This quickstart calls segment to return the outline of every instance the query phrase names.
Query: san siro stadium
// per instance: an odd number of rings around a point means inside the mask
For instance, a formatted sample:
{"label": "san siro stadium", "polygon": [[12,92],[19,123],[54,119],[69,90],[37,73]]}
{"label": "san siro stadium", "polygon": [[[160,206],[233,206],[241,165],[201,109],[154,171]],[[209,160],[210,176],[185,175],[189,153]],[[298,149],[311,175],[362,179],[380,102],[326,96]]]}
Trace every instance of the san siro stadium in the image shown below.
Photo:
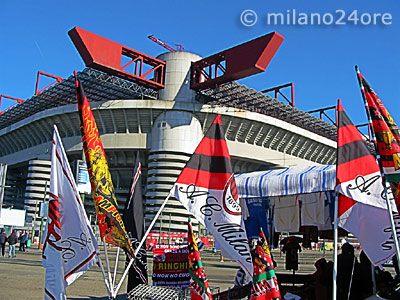
{"label": "san siro stadium", "polygon": [[[79,72],[78,76],[90,102],[106,153],[116,193],[119,209],[123,208],[130,187],[136,155],[139,155],[142,166],[142,179],[146,224],[150,223],[186,163],[215,117],[220,113],[230,153],[234,172],[239,173],[303,165],[335,164],[336,159],[336,126],[277,99],[280,88],[270,89],[275,92],[275,98],[270,97],[265,91],[257,91],[237,82],[237,80],[264,71],[284,38],[275,32],[204,58],[192,53],[181,51],[169,51],[154,58],[79,28],[74,28],[68,33],[87,67]],[[67,78],[56,77],[55,83],[24,101],[20,101],[0,114],[0,163],[7,166],[4,194],[3,208],[12,207],[26,210],[26,227],[38,229],[41,218],[38,214],[40,203],[48,201],[53,125],[57,125],[72,168],[75,172],[83,156],[79,118],[77,107],[75,80],[72,75]],[[173,232],[187,231],[187,219],[189,214],[175,198],[170,199],[154,227],[154,231]],[[95,212],[91,194],[84,196],[85,209],[95,223]]]}

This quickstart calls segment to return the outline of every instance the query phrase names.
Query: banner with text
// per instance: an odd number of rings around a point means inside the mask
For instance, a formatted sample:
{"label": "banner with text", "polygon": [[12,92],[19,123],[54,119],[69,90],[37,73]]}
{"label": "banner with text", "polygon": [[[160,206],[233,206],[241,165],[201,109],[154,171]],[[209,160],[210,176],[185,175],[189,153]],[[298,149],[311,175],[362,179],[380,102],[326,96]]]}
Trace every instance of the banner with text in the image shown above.
{"label": "banner with text", "polygon": [[190,278],[188,266],[188,250],[187,245],[156,245],[154,249],[153,264],[153,286],[163,286],[177,288],[185,288],[189,286]]}

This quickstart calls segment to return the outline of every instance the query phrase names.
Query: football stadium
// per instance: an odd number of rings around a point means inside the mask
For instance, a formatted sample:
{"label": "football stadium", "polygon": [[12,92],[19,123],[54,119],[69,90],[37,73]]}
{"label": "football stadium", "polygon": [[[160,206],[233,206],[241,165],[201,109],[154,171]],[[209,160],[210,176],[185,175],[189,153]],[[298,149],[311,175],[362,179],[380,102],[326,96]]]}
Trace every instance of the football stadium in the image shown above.
{"label": "football stadium", "polygon": [[[204,58],[192,53],[171,49],[164,45],[166,51],[155,58],[83,29],[76,27],[69,31],[69,36],[86,65],[85,69],[78,71],[78,77],[90,102],[104,147],[111,173],[119,208],[123,209],[130,187],[137,154],[142,164],[142,188],[145,204],[145,215],[147,224],[152,220],[188,160],[216,116],[220,114],[235,174],[296,166],[323,165],[336,164],[336,125],[308,112],[301,111],[294,106],[294,84],[290,83],[260,91],[239,83],[240,79],[265,71],[271,60],[279,62],[279,47],[285,37],[273,32]],[[69,160],[84,198],[85,209],[95,223],[95,211],[90,189],[85,189],[88,179],[84,171],[84,158],[74,76],[62,78],[55,75],[38,72],[36,93],[29,99],[15,99],[15,104],[0,113],[0,161],[6,173],[3,206],[26,210],[26,227],[38,229],[41,220],[40,205],[47,201],[49,188],[53,126],[57,125]],[[187,210],[172,196],[154,227],[154,231],[173,232],[187,231]],[[39,91],[39,79],[46,77],[55,81]],[[155,42],[161,42],[153,37]]]}

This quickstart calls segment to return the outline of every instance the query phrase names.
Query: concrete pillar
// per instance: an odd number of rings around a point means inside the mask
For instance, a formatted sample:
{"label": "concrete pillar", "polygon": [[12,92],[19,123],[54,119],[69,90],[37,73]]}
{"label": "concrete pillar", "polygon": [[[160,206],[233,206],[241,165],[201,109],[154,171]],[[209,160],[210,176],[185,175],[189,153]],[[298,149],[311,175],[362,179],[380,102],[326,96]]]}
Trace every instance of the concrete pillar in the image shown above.
{"label": "concrete pillar", "polygon": [[197,61],[201,59],[201,57],[195,54],[186,52],[168,52],[158,56],[157,58],[166,61],[165,80],[165,88],[159,91],[159,100],[169,100],[189,102],[193,102],[195,95],[195,91],[190,89],[190,72],[191,62]]}
{"label": "concrete pillar", "polygon": [[[202,131],[200,122],[189,112],[175,111],[168,111],[161,114],[155,121],[152,132],[152,144],[149,156],[146,198],[146,225],[148,226],[164,200],[167,196],[178,176],[200,141],[202,137]],[[162,222],[161,232],[183,232],[187,231],[187,222],[189,214],[176,198],[171,197],[162,214],[162,221],[158,221],[153,230],[159,231]],[[197,224],[197,220],[193,220],[193,225]]]}

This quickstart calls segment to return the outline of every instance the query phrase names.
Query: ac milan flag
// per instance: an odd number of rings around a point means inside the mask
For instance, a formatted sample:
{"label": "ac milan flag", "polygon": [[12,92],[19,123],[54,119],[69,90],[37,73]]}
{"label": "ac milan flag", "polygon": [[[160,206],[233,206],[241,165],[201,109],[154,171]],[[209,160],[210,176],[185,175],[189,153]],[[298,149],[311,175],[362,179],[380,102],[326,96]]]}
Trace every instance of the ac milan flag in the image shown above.
{"label": "ac milan flag", "polygon": [[86,159],[87,166],[91,183],[93,197],[97,215],[101,238],[106,240],[106,242],[120,247],[132,255],[133,251],[131,243],[121,216],[118,211],[115,193],[104,150],[93,114],[88,100],[75,71],[75,80],[77,91],[78,108],[80,117],[82,141]]}
{"label": "ac milan flag", "polygon": [[[338,153],[337,170],[337,185],[336,190],[339,194],[338,199],[338,225],[356,236],[366,254],[374,265],[380,265],[395,254],[395,250],[390,221],[379,166],[375,158],[370,152],[361,135],[351,121],[343,109],[339,100],[337,111],[338,135],[338,142],[337,149]],[[397,211],[390,188],[388,188],[388,194],[390,198],[392,210]],[[395,216],[396,227],[399,228],[400,222],[397,212]]]}
{"label": "ac milan flag", "polygon": [[[138,247],[144,235],[145,229],[143,204],[141,186],[141,164],[139,158],[139,153],[137,153],[132,182],[128,198],[125,204],[123,215],[123,220],[132,244],[135,249]],[[145,242],[136,255],[135,262],[131,267],[129,271],[127,290],[129,292],[139,284],[148,284],[147,261],[146,248],[145,250]],[[128,265],[131,257],[127,254],[126,262]]]}
{"label": "ac milan flag", "polygon": [[231,164],[231,161],[219,114],[213,122],[200,143],[182,171],[173,188],[175,197],[195,216],[197,220],[207,227],[220,246],[222,251],[238,262],[251,279],[252,277],[252,262],[246,233],[242,219],[242,210],[239,204],[238,194]]}
{"label": "ac milan flag", "polygon": [[371,119],[370,121],[377,140],[377,146],[380,156],[381,164],[387,180],[391,182],[396,181],[400,181],[400,135],[398,127],[378,96],[365,79],[357,67],[357,74],[367,111]]}
{"label": "ac milan flag", "polygon": [[48,216],[44,239],[42,258],[42,265],[46,268],[45,281],[45,299],[66,299],[66,287],[71,284],[97,261],[98,246],[88,220],[82,203],[60,138],[56,126],[54,126],[51,171],[49,199],[50,197]]}
{"label": "ac milan flag", "polygon": [[374,142],[379,156],[379,160],[387,181],[391,183],[392,190],[397,204],[399,207],[400,203],[400,135],[398,127],[380,99],[368,83],[357,67],[356,68],[357,74],[360,86],[371,128],[375,134],[376,139]]}
{"label": "ac milan flag", "polygon": [[272,258],[267,241],[262,229],[260,229],[260,236],[257,241],[254,258],[254,269],[253,284],[251,290],[251,299],[258,300],[282,300],[277,279],[275,272]]}
{"label": "ac milan flag", "polygon": [[188,226],[188,253],[189,267],[189,271],[191,278],[190,284],[191,290],[191,300],[200,300],[204,299],[207,300],[211,300],[212,296],[201,259],[199,251],[196,240],[194,236],[192,227],[189,219]]}

